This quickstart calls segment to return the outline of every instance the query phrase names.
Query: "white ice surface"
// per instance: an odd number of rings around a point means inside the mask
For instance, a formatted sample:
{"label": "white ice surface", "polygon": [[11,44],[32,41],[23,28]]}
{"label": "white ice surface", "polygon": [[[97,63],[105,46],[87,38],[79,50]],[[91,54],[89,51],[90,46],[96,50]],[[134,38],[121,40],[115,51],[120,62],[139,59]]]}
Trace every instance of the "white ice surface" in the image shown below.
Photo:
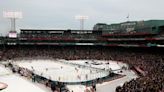
{"label": "white ice surface", "polygon": [[[70,62],[82,65],[86,65],[97,68],[101,69],[105,69],[103,68],[107,69],[110,68],[115,71],[116,70],[120,70],[121,68],[117,63],[117,62],[112,61],[108,60],[110,61],[95,60],[70,60]],[[99,65],[95,65],[91,64],[91,62],[95,62],[102,63]],[[88,64],[84,63],[86,62],[90,63]],[[109,64],[105,64],[108,63],[109,62]]]}
{"label": "white ice surface", "polygon": [[[57,62],[49,60],[41,60],[32,62],[31,61],[17,62],[13,63],[21,67],[23,67],[35,72],[36,74],[41,75],[47,78],[51,78],[52,80],[64,82],[78,82],[92,80],[98,78],[104,77],[108,75],[109,72],[98,72],[95,70],[84,68],[78,68],[78,66],[73,66]],[[92,72],[92,73],[90,72],[91,70]],[[76,70],[77,69],[79,70]]]}

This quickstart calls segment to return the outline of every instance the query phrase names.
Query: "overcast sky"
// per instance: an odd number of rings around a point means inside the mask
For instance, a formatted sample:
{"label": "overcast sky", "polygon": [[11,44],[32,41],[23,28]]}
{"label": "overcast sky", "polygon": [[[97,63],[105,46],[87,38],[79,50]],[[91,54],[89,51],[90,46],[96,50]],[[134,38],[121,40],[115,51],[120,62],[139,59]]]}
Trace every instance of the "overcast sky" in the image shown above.
{"label": "overcast sky", "polygon": [[141,20],[160,19],[164,19],[164,0],[0,0],[0,33],[7,33],[10,29],[10,21],[7,19],[3,18],[3,11],[21,11],[23,14],[23,18],[18,20],[17,21],[17,30],[22,29],[28,28],[43,29],[79,29],[79,21],[75,20],[74,16],[79,15],[84,15],[89,16],[89,19],[85,21],[85,29],[92,29],[93,25],[100,22],[109,24],[112,23],[117,23],[127,21],[127,17],[129,13],[130,19],[131,20]]}

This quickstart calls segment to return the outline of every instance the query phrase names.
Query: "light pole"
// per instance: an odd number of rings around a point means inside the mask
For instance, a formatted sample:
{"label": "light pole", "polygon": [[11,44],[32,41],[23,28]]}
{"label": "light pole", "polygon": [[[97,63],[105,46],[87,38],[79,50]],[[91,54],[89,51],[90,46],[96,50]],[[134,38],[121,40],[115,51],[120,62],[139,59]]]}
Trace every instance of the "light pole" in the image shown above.
{"label": "light pole", "polygon": [[75,16],[75,20],[76,19],[80,21],[80,30],[84,30],[84,21],[88,19],[90,17],[86,16],[78,15],[79,16]]}
{"label": "light pole", "polygon": [[3,13],[3,17],[9,19],[10,19],[11,23],[11,27],[10,31],[16,31],[16,21],[17,19],[21,19],[22,17],[22,12],[12,12],[4,11]]}

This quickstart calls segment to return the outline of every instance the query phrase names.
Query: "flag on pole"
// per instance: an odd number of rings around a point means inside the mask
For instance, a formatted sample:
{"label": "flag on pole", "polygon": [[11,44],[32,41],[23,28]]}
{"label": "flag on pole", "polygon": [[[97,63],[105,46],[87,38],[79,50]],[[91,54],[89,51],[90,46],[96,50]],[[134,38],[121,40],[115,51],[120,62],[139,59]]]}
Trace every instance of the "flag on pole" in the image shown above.
{"label": "flag on pole", "polygon": [[129,18],[129,13],[128,16],[125,18]]}
{"label": "flag on pole", "polygon": [[129,20],[129,13],[127,17],[126,16],[128,22]]}

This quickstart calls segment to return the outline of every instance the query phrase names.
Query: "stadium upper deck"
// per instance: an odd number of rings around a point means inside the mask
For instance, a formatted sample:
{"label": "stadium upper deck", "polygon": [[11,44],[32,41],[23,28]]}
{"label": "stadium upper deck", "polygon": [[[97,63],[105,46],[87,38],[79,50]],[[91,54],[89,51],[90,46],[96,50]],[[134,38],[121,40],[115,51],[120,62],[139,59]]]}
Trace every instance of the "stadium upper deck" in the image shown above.
{"label": "stadium upper deck", "polygon": [[163,47],[164,41],[164,34],[163,36],[164,28],[164,20],[151,20],[147,21],[130,21],[122,23],[116,24],[106,25],[108,24],[99,23],[94,26],[93,30],[46,30],[40,29],[42,30],[36,29],[22,29],[20,30],[20,34],[13,33],[15,32],[9,33],[9,37],[2,37],[0,38],[0,42],[1,44],[14,45],[60,45],[92,45],[111,46],[116,46],[135,47],[150,47],[152,46]]}

